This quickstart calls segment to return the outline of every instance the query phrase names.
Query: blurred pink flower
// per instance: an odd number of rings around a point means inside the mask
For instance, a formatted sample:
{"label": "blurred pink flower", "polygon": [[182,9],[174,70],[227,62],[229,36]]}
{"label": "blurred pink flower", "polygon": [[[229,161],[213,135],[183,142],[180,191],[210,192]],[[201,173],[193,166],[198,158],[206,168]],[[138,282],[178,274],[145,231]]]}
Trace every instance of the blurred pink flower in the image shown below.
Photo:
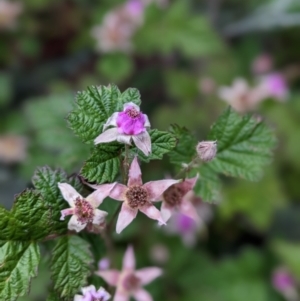
{"label": "blurred pink flower", "polygon": [[101,259],[98,263],[98,269],[101,270],[107,270],[110,266],[110,261],[108,257],[105,257]]}
{"label": "blurred pink flower", "polygon": [[70,208],[61,211],[61,220],[65,220],[65,216],[72,215],[72,216],[68,224],[68,229],[77,231],[78,232],[85,228],[89,224],[101,225],[105,223],[105,219],[107,212],[97,209],[97,208],[102,202],[105,197],[107,197],[112,188],[114,187],[115,183],[109,184],[97,185],[98,189],[88,196],[89,197],[84,198],[70,185],[66,183],[58,183],[58,186],[64,198],[69,204]]}
{"label": "blurred pink flower", "polygon": [[215,81],[212,78],[206,77],[199,80],[198,87],[200,91],[201,92],[206,95],[210,95],[211,94],[215,91],[216,85]]}
{"label": "blurred pink flower", "polygon": [[273,61],[271,55],[265,53],[258,56],[253,60],[252,65],[252,71],[256,74],[263,74],[268,72],[272,69],[273,65]]}
{"label": "blurred pink flower", "polygon": [[252,88],[250,88],[245,80],[241,78],[237,78],[233,83],[232,87],[219,87],[219,97],[224,100],[238,112],[243,113],[251,111],[256,108],[257,105],[266,97],[264,89],[259,86]]}
{"label": "blurred pink flower", "polygon": [[27,140],[25,137],[14,135],[6,135],[4,136],[0,136],[0,161],[6,163],[14,163],[21,162],[25,160],[27,155]]}
{"label": "blurred pink flower", "polygon": [[[104,132],[97,137],[94,141],[95,144],[104,143],[110,142],[116,140],[119,142],[127,144],[131,144],[131,140],[133,140],[135,144],[147,157],[151,152],[151,139],[147,129],[150,128],[150,123],[147,115],[143,114],[140,110],[139,106],[131,102],[124,104],[124,108],[122,112],[116,112],[108,119],[103,128]],[[113,128],[107,129],[107,128],[113,125]]]}
{"label": "blurred pink flower", "polygon": [[190,199],[186,197],[189,191],[191,191],[197,182],[198,176],[185,180],[179,183],[174,184],[164,191],[161,198],[163,200],[161,208],[161,215],[166,223],[174,212],[179,212],[191,218],[197,222],[200,220],[197,214],[196,210],[194,206],[190,201]]}
{"label": "blurred pink flower", "polygon": [[155,263],[162,264],[166,263],[170,257],[168,248],[163,244],[156,244],[152,246],[150,250],[150,256],[151,258]]}
{"label": "blurred pink flower", "polygon": [[0,0],[0,30],[3,29],[9,29],[13,28],[16,24],[16,19],[21,12],[22,12],[23,6],[21,2],[15,2],[3,0]]}
{"label": "blurred pink flower", "polygon": [[135,270],[135,259],[133,247],[129,246],[124,256],[123,261],[123,266],[122,271],[115,270],[99,271],[95,273],[103,278],[109,285],[117,287],[115,295],[113,301],[128,301],[132,295],[137,301],[151,301],[153,300],[150,294],[145,290],[141,287],[149,283],[162,274],[162,270],[157,267],[152,267],[144,268],[139,270]]}
{"label": "blurred pink flower", "polygon": [[96,291],[96,289],[94,285],[89,285],[91,286],[84,287],[81,289],[83,295],[75,295],[74,297],[74,301],[105,301],[109,300],[111,296],[104,288],[100,287],[100,289]]}
{"label": "blurred pink flower", "polygon": [[120,211],[116,227],[116,232],[119,233],[130,224],[137,214],[139,210],[152,219],[157,220],[163,224],[165,224],[160,212],[152,203],[159,201],[162,194],[169,186],[179,182],[179,180],[165,180],[153,181],[143,184],[141,176],[142,176],[140,168],[136,156],[132,161],[129,173],[129,177],[127,186],[117,183],[110,193],[109,196],[114,199],[119,201],[123,201],[122,209]]}

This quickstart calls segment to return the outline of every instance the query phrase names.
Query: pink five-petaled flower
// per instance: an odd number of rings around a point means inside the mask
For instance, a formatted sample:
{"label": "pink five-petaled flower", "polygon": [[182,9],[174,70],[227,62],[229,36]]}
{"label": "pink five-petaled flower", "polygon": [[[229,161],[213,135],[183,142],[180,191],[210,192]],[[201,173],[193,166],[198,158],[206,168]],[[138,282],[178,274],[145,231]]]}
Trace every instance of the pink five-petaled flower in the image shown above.
{"label": "pink five-petaled flower", "polygon": [[181,181],[179,180],[171,180],[173,179],[153,181],[143,184],[141,177],[141,172],[136,156],[131,164],[129,172],[129,177],[127,186],[117,183],[115,187],[111,191],[109,195],[110,197],[119,201],[123,201],[122,209],[120,211],[116,227],[116,232],[120,233],[123,229],[129,225],[136,216],[139,210],[145,214],[150,218],[156,220],[165,225],[160,212],[152,203],[160,200],[160,197],[165,190],[170,186]]}
{"label": "pink five-petaled flower", "polygon": [[91,286],[84,287],[81,289],[83,295],[75,295],[74,297],[74,301],[105,301],[109,300],[111,296],[104,288],[100,287],[100,289],[96,291],[96,289],[94,285],[89,285]]}
{"label": "pink five-petaled flower", "polygon": [[167,222],[171,216],[173,212],[178,211],[199,223],[199,217],[196,210],[194,206],[187,196],[188,192],[192,190],[196,183],[198,178],[198,174],[196,177],[184,180],[180,183],[175,184],[169,187],[162,195],[162,200],[163,200],[161,208],[161,214],[165,222]]}
{"label": "pink five-petaled flower", "polygon": [[[119,142],[127,144],[131,144],[131,140],[133,140],[137,148],[139,148],[144,154],[148,156],[151,152],[151,139],[147,129],[150,128],[150,123],[147,115],[143,114],[140,110],[139,106],[131,102],[124,104],[124,108],[122,112],[116,112],[108,119],[103,128],[104,132],[97,137],[94,141],[95,144],[111,142],[116,140]],[[113,128],[107,129],[107,128],[113,125]]]}
{"label": "pink five-petaled flower", "polygon": [[98,189],[85,198],[80,195],[72,186],[66,183],[58,183],[58,186],[64,198],[69,204],[70,208],[61,211],[61,220],[64,220],[66,215],[73,215],[68,223],[68,227],[70,230],[74,230],[78,232],[85,228],[90,222],[95,225],[99,225],[105,222],[105,218],[107,214],[107,212],[97,209],[97,208],[102,202],[105,197],[107,197],[112,188],[114,187],[115,183],[109,184],[98,185]]}
{"label": "pink five-petaled flower", "polygon": [[152,267],[144,268],[139,270],[135,270],[135,258],[133,248],[129,246],[124,256],[123,261],[123,267],[122,271],[114,270],[99,271],[95,273],[102,277],[109,285],[116,286],[117,288],[113,301],[128,301],[132,295],[137,301],[151,301],[153,300],[150,294],[142,288],[142,286],[148,284],[154,279],[162,274],[162,270],[156,267]]}

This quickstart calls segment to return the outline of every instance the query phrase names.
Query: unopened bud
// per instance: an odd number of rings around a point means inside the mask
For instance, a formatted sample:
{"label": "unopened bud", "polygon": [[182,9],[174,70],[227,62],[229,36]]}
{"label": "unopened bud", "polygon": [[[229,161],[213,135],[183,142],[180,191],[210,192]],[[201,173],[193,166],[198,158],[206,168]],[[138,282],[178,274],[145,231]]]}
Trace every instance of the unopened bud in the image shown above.
{"label": "unopened bud", "polygon": [[201,160],[206,161],[210,161],[214,159],[216,155],[217,151],[217,141],[202,141],[197,144],[196,150]]}

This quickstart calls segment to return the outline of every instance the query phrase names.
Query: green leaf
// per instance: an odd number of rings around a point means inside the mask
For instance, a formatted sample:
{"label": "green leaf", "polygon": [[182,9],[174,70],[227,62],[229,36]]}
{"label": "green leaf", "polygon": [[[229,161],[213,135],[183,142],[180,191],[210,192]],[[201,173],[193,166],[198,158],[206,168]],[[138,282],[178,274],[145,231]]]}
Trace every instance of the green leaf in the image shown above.
{"label": "green leaf", "polygon": [[122,144],[118,143],[106,143],[97,145],[92,153],[91,157],[87,160],[81,170],[81,174],[84,178],[90,182],[96,182],[97,184],[101,184],[107,182],[113,182],[120,170],[120,162],[119,158],[120,152],[123,146]]}
{"label": "green leaf", "polygon": [[95,138],[102,133],[103,125],[113,113],[122,111],[124,103],[131,101],[140,106],[139,92],[135,89],[129,89],[122,94],[115,85],[110,85],[106,87],[104,86],[95,87],[95,86],[88,87],[86,91],[78,92],[76,99],[77,108],[70,113],[67,118],[70,126],[73,131],[77,135],[86,143],[92,143]]}
{"label": "green leaf", "polygon": [[43,238],[49,234],[51,221],[50,216],[50,208],[42,198],[40,194],[32,190],[26,190],[17,196],[12,209],[8,211],[0,206],[0,240],[20,240],[24,241],[32,239],[35,240]]}
{"label": "green leaf", "polygon": [[48,296],[46,300],[47,301],[61,301],[61,299],[55,292],[51,292]]}
{"label": "green leaf", "polygon": [[210,167],[217,172],[230,176],[243,178],[249,180],[257,180],[262,174],[264,165],[268,164],[271,160],[272,154],[272,149],[275,144],[275,139],[273,133],[267,126],[248,115],[242,117],[235,112],[229,107],[221,116],[217,122],[213,126],[208,138],[208,140],[217,140],[218,148],[217,157],[209,163]]}
{"label": "green leaf", "polygon": [[28,293],[31,278],[36,276],[40,257],[40,253],[39,248],[36,242],[27,242],[8,241],[4,242],[1,242],[0,253],[0,300],[7,301],[15,301],[18,297]]}
{"label": "green leaf", "polygon": [[52,278],[54,286],[54,290],[58,293],[60,297],[72,297],[79,291],[81,287],[86,286],[87,282],[87,278],[91,272],[90,272],[93,262],[93,258],[89,248],[89,244],[84,240],[77,236],[62,237],[58,241],[52,252],[51,268]]}
{"label": "green leaf", "polygon": [[177,139],[176,141],[176,137],[172,134],[168,132],[161,131],[154,129],[155,130],[150,130],[149,133],[151,138],[152,150],[151,154],[149,156],[145,156],[139,149],[135,148],[133,148],[133,152],[138,154],[139,158],[144,161],[149,162],[151,160],[158,160],[162,159],[164,154],[166,154],[172,150],[176,145]]}
{"label": "green leaf", "polygon": [[79,180],[76,176],[68,177],[66,173],[62,170],[53,170],[47,166],[37,168],[33,177],[32,182],[35,187],[40,193],[51,209],[51,226],[49,225],[50,230],[51,234],[57,233],[58,234],[65,234],[68,230],[67,224],[68,222],[67,220],[63,221],[60,220],[61,210],[69,207],[68,203],[64,200],[58,187],[58,182],[64,183],[68,183],[74,187],[80,194],[83,188],[83,186]]}

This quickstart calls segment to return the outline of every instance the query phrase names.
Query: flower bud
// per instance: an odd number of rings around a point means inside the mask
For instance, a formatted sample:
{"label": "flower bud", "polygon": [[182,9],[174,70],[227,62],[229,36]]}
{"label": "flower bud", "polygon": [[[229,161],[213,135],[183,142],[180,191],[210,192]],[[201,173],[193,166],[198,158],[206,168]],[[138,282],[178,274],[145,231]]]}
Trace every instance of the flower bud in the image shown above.
{"label": "flower bud", "polygon": [[214,159],[216,155],[217,151],[217,141],[201,141],[203,142],[199,142],[196,147],[196,150],[201,160],[206,161],[210,161]]}

